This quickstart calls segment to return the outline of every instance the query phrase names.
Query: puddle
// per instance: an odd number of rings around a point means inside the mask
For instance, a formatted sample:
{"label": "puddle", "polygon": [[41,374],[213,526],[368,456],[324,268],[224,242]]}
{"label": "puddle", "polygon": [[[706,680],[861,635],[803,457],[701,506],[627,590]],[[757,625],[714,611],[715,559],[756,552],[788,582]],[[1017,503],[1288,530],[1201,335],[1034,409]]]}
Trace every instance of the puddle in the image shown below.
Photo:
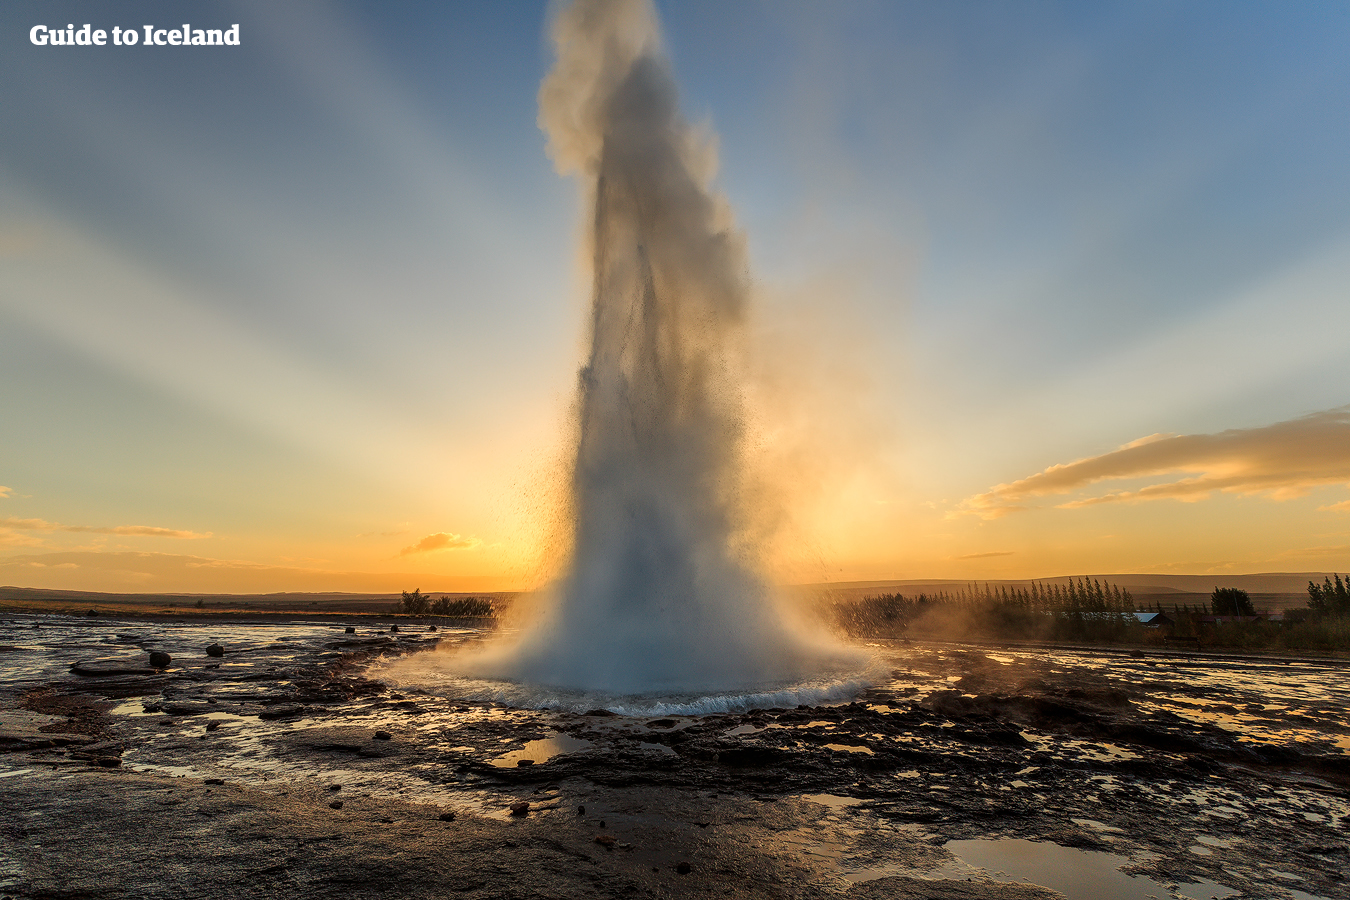
{"label": "puddle", "polygon": [[854,798],[828,794],[807,794],[801,795],[802,799],[825,806],[833,810],[839,810],[859,805],[864,801]]}
{"label": "puddle", "polygon": [[864,746],[841,744],[830,743],[824,745],[825,748],[836,751],[855,753],[860,753],[868,755],[874,755],[874,751],[869,748]]}
{"label": "puddle", "polygon": [[592,746],[594,742],[561,734],[527,742],[522,748],[490,761],[493,766],[501,768],[516,768],[522,760],[529,760],[531,764],[541,764],[557,756],[569,753],[584,751]]}
{"label": "puddle", "polygon": [[1221,899],[1238,894],[1236,890],[1208,881],[1178,885],[1174,890],[1145,876],[1134,876],[1121,871],[1119,867],[1129,864],[1130,859],[1115,854],[1062,847],[1055,844],[1017,839],[957,840],[947,842],[944,847],[966,864],[984,871],[993,881],[1036,884],[1057,891],[1070,900],[1159,900],[1178,897],[1194,900]]}

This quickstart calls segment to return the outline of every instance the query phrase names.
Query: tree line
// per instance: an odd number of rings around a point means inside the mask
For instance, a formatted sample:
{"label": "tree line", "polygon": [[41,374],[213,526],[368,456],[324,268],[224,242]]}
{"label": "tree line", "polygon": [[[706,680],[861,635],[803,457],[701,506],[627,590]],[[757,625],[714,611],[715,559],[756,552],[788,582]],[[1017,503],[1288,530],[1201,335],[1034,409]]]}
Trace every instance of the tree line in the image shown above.
{"label": "tree line", "polygon": [[832,610],[835,621],[844,631],[858,636],[896,634],[909,631],[950,636],[1073,639],[1117,639],[1126,627],[1135,625],[1134,600],[1129,591],[1111,583],[1084,577],[1061,583],[1032,582],[1028,585],[1000,585],[972,583],[956,590],[906,596],[898,593],[867,597],[860,601],[835,603]]}
{"label": "tree line", "polygon": [[1336,573],[1333,584],[1332,578],[1324,578],[1323,584],[1319,585],[1310,580],[1307,588],[1309,596],[1308,607],[1318,616],[1350,616],[1350,578],[1344,580]]}

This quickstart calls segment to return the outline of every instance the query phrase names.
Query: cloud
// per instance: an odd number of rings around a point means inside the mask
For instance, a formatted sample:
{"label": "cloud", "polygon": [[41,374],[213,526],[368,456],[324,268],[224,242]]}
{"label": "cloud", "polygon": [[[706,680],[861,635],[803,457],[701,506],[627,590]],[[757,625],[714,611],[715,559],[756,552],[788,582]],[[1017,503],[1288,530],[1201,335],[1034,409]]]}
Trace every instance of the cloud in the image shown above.
{"label": "cloud", "polygon": [[[962,502],[956,514],[972,514],[990,520],[1028,507],[1025,501],[1049,495],[1070,493],[1107,480],[1140,478],[1163,479],[1133,490],[1112,491],[1061,503],[1058,508],[1073,509],[1109,503],[1171,499],[1190,502],[1206,499],[1214,490],[1248,495],[1265,494],[1279,501],[1305,495],[1313,487],[1341,483],[1350,485],[1350,405],[1259,428],[1232,429],[1215,434],[1188,435],[1158,434],[1143,437],[1105,454],[1051,467],[1012,483],[1001,484]],[[1325,508],[1347,510],[1350,501]]]}
{"label": "cloud", "polygon": [[1331,511],[1350,512],[1350,500],[1347,500],[1325,506],[1318,507],[1318,511]]}
{"label": "cloud", "polygon": [[6,486],[0,485],[0,499],[6,498],[12,495],[13,492],[12,489]]}
{"label": "cloud", "polygon": [[992,551],[958,556],[951,558],[955,560],[968,560],[999,557],[1014,555],[1015,551]]}
{"label": "cloud", "polygon": [[40,538],[4,527],[0,527],[0,546],[37,547],[42,546],[43,542]]}
{"label": "cloud", "polygon": [[473,549],[481,544],[481,540],[475,537],[462,537],[457,534],[438,532],[425,537],[413,545],[404,548],[399,552],[399,556],[406,556],[422,553],[466,549]]}
{"label": "cloud", "polygon": [[124,536],[162,537],[178,539],[202,539],[211,537],[212,533],[202,533],[149,526],[134,525],[107,527],[68,525],[50,522],[40,519],[23,519],[11,517],[0,520],[0,528],[8,530],[51,532],[57,531],[83,533],[106,534]]}

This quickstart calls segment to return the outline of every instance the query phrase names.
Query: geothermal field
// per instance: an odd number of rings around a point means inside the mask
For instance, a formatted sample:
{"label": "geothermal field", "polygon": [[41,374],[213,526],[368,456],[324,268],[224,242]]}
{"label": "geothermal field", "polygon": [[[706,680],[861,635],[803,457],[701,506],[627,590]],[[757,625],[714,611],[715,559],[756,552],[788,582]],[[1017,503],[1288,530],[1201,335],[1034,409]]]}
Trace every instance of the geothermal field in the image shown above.
{"label": "geothermal field", "polygon": [[[540,88],[540,120],[554,165],[580,188],[590,289],[585,345],[572,410],[555,572],[500,617],[346,612],[321,604],[276,615],[198,608],[148,615],[11,611],[0,621],[0,895],[7,898],[827,898],[942,900],[1343,900],[1350,897],[1350,682],[1344,653],[1219,649],[1193,634],[1089,645],[1050,637],[845,630],[771,579],[763,547],[780,514],[753,458],[757,445],[746,387],[749,256],[727,199],[714,189],[714,136],[686,121],[652,4],[579,0],[558,13],[552,29],[557,61]],[[1106,622],[1143,630],[1126,592],[1084,581],[1068,590],[1081,631]],[[13,518],[23,532],[203,540],[212,535],[143,526],[91,527]],[[996,517],[1042,488],[1004,484],[971,508]],[[1029,621],[1039,608],[1003,591],[1000,602]],[[1235,604],[1229,626],[1267,628]],[[440,532],[441,547],[475,548],[475,541]],[[1120,452],[1171,446],[1160,433]]]}
{"label": "geothermal field", "polygon": [[[12,614],[1,623],[0,804],[0,891],[12,897],[442,897],[549,897],[1183,898],[1346,898],[1347,692],[1344,663],[1204,654],[878,642],[864,648],[875,659],[871,683],[819,689],[805,704],[796,695],[687,692],[578,703],[583,694],[452,676],[439,663],[491,637],[477,628],[361,620],[352,633],[334,622],[168,624]],[[151,648],[173,657],[163,670],[149,667]]]}

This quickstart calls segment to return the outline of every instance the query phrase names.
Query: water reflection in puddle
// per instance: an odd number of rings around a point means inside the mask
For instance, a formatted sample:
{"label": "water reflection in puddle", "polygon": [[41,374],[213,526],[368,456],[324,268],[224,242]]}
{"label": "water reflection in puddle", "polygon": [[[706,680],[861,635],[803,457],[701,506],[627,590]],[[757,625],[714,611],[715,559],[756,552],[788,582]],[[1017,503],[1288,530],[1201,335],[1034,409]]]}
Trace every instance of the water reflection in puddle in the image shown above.
{"label": "water reflection in puddle", "polygon": [[529,760],[527,764],[541,764],[557,756],[569,753],[583,751],[593,746],[594,742],[562,734],[556,734],[545,738],[527,742],[523,747],[491,761],[492,766],[503,768],[517,767],[525,760]]}
{"label": "water reflection in puddle", "polygon": [[1130,875],[1119,870],[1131,860],[1115,854],[1064,847],[1055,844],[1017,839],[955,840],[946,843],[945,848],[965,863],[988,874],[994,881],[1031,883],[1057,891],[1070,900],[1146,900],[1178,897],[1190,900],[1217,900],[1237,894],[1236,890],[1211,881],[1178,884],[1173,890],[1143,875]]}

